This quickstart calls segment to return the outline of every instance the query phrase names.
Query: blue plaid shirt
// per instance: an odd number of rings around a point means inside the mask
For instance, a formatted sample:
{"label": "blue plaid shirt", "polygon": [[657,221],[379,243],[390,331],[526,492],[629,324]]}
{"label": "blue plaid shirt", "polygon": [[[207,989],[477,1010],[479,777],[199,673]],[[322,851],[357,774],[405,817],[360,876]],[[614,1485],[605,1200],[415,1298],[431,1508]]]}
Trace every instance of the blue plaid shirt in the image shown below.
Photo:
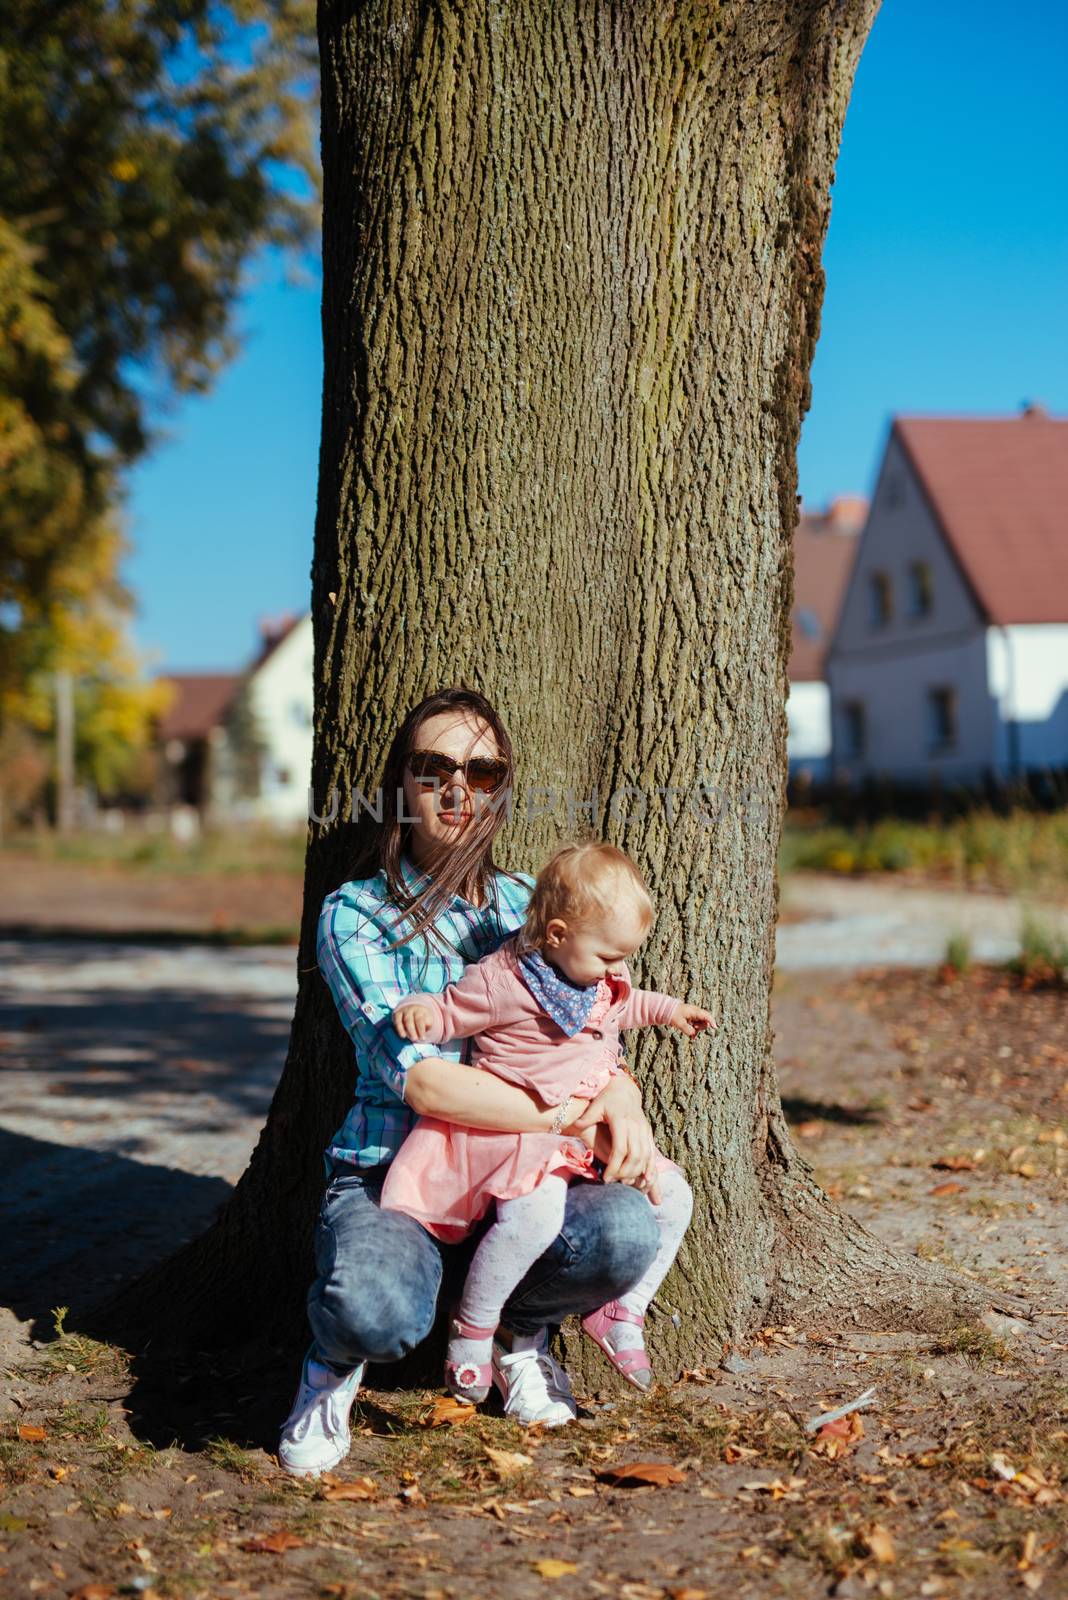
{"label": "blue plaid shirt", "polygon": [[[325,898],[318,925],[317,959],[355,1049],[357,1072],[354,1104],[324,1154],[328,1175],[334,1158],[366,1168],[391,1161],[416,1118],[404,1102],[406,1075],[413,1062],[430,1057],[467,1060],[468,1040],[436,1044],[403,1040],[391,1024],[392,1009],[412,991],[436,993],[461,977],[465,966],[496,949],[523,924],[534,880],[524,873],[519,883],[500,875],[490,879],[486,904],[478,909],[456,894],[435,925],[458,953],[447,952],[421,935],[394,950],[385,948],[404,931],[393,927],[398,909],[389,902],[384,871],[369,879],[347,882]],[[402,855],[401,870],[407,884],[414,889],[426,879]]]}

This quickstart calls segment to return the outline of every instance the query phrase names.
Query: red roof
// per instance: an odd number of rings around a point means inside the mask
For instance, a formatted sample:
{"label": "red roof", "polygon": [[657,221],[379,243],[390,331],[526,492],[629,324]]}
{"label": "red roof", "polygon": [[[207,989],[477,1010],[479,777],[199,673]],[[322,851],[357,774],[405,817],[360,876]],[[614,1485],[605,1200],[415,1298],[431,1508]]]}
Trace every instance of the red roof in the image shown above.
{"label": "red roof", "polygon": [[1054,418],[1033,406],[1014,418],[996,419],[909,417],[895,419],[894,427],[952,551],[986,619],[993,624],[1068,623],[1068,418]]}
{"label": "red roof", "polygon": [[175,696],[168,710],[161,715],[158,728],[159,737],[164,740],[173,739],[191,740],[206,737],[211,730],[222,722],[242,678],[235,674],[176,674],[163,676],[162,681],[174,687]]}
{"label": "red roof", "polygon": [[826,512],[818,514],[802,512],[794,537],[794,597],[792,617],[792,641],[788,672],[791,682],[817,681],[823,679],[825,656],[835,629],[843,596],[858,546],[857,536],[867,515],[867,501],[856,497],[842,497],[834,501]]}

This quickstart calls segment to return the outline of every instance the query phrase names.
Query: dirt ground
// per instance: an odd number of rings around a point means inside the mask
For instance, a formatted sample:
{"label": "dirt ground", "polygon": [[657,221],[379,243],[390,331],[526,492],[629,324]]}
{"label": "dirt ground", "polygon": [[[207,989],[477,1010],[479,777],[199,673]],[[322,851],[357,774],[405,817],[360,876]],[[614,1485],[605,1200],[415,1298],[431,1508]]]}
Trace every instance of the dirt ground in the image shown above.
{"label": "dirt ground", "polygon": [[[182,1597],[317,1596],[451,1600],[612,1595],[628,1600],[711,1600],[729,1588],[736,1596],[957,1596],[986,1600],[1019,1592],[1068,1597],[1068,1191],[1068,996],[982,969],[960,979],[920,971],[780,976],[774,1002],[783,1095],[798,1143],[837,1202],[905,1251],[943,1261],[988,1288],[991,1306],[1028,1307],[1017,1319],[993,1309],[984,1323],[932,1336],[812,1325],[762,1330],[745,1352],[747,1367],[672,1373],[650,1398],[619,1387],[608,1373],[577,1424],[558,1431],[524,1430],[486,1412],[432,1427],[434,1394],[364,1391],[355,1418],[354,1450],[332,1482],[289,1481],[267,1454],[291,1397],[292,1352],[237,1371],[202,1362],[184,1369],[95,1345],[76,1333],[7,1348],[0,1457],[6,1489],[0,1520],[0,1594],[101,1600],[118,1593]],[[858,1397],[872,1385],[875,1402],[829,1432],[806,1432],[805,1420]],[[616,1487],[605,1473],[652,1461],[644,1486]]]}

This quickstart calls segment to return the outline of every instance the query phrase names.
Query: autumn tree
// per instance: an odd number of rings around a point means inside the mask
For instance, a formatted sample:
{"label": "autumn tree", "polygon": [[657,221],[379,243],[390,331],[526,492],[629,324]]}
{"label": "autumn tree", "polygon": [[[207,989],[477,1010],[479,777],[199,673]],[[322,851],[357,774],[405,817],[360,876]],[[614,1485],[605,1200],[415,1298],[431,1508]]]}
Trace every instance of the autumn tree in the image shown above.
{"label": "autumn tree", "polygon": [[356,791],[373,794],[387,742],[404,711],[432,687],[466,679],[498,704],[516,742],[520,788],[501,859],[532,871],[559,836],[591,828],[621,843],[646,871],[659,911],[638,978],[705,1003],[720,1017],[718,1037],[692,1045],[647,1033],[631,1049],[661,1143],[685,1166],[697,1194],[696,1221],[662,1298],[685,1311],[681,1332],[662,1316],[653,1330],[662,1355],[692,1361],[761,1322],[831,1318],[874,1327],[936,1325],[970,1305],[969,1291],[933,1264],[898,1257],[830,1203],[790,1140],[775,1082],[769,1009],[777,910],[776,860],[785,800],[787,663],[797,491],[795,456],[819,324],[830,185],[855,68],[876,0],[730,0],[494,6],[321,0],[325,385],[312,603],[316,637],[315,798],[339,791],[339,818],[310,832],[295,1019],[284,1073],[251,1164],[216,1227],[125,1299],[126,1311],[162,1303],[195,1335],[300,1326],[322,1149],[352,1095],[352,1053],[315,966],[314,931],[322,896],[348,874]]}
{"label": "autumn tree", "polygon": [[159,697],[142,680],[126,636],[130,600],[120,582],[122,474],[150,448],[167,405],[175,394],[206,392],[238,347],[233,318],[250,256],[271,246],[297,260],[318,229],[318,166],[313,144],[315,86],[313,0],[64,0],[23,0],[0,15],[0,626],[0,762],[26,737],[50,727],[50,676],[58,669],[77,678],[83,775],[106,787],[142,736]]}

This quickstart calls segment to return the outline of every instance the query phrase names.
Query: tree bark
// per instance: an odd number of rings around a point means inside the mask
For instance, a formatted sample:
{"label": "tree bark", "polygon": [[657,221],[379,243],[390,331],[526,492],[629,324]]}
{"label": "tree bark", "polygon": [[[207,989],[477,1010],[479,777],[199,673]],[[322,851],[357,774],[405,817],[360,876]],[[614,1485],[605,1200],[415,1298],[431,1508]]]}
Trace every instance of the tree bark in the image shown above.
{"label": "tree bark", "polygon": [[847,1318],[862,1326],[938,1326],[974,1305],[974,1291],[931,1264],[897,1257],[832,1206],[791,1144],[776,1091],[769,1010],[778,898],[776,864],[785,799],[787,679],[797,447],[824,286],[820,264],[833,170],[853,75],[878,0],[563,0],[558,4],[320,0],[324,203],[324,404],[312,601],[316,641],[315,801],[340,793],[338,820],[310,830],[297,1007],[286,1067],[252,1163],[217,1225],[125,1300],[126,1311],[164,1302],[196,1338],[300,1325],[323,1149],[352,1095],[352,1053],[315,965],[314,928],[324,894],[349,875],[355,794],[372,795],[395,723],[428,690],[466,680],[498,705],[516,743],[519,784],[513,821],[499,837],[504,864],[533,871],[560,836],[592,830],[620,842],[646,872],[659,912],[637,978],[710,1007],[720,1020],[714,1041],[633,1035],[629,1047],[662,1145],[684,1165],[696,1192],[695,1223],[660,1299],[683,1314],[653,1320],[658,1355],[691,1364],[764,1322]]}

